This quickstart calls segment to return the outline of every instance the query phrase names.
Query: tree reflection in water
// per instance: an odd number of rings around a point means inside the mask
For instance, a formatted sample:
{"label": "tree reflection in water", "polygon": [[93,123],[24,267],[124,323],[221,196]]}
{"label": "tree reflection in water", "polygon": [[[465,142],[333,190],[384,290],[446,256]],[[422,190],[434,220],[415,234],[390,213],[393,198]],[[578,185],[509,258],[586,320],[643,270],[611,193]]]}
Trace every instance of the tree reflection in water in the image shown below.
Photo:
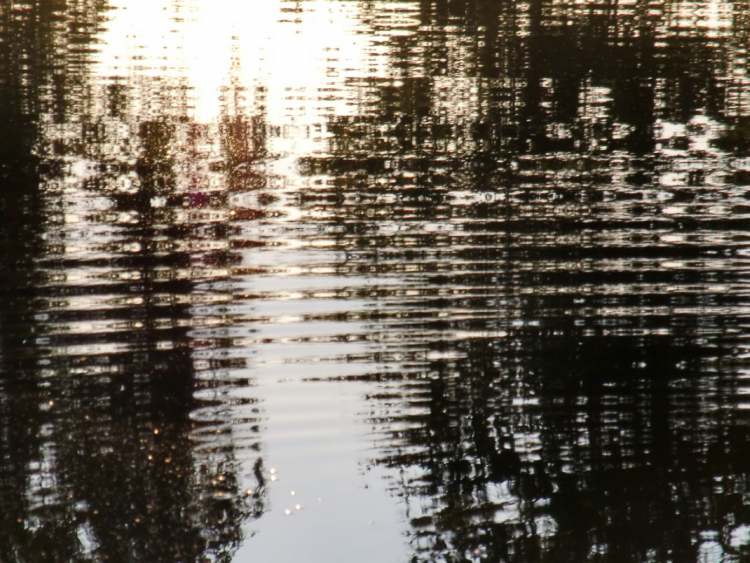
{"label": "tree reflection in water", "polygon": [[742,409],[745,384],[746,267],[739,242],[746,239],[743,176],[734,172],[747,152],[740,132],[748,102],[744,69],[748,30],[746,4],[722,4],[721,21],[703,21],[700,29],[681,24],[686,8],[677,3],[590,4],[423,2],[418,31],[397,46],[404,67],[400,79],[375,87],[379,104],[372,116],[334,120],[330,156],[304,160],[310,178],[331,176],[347,206],[328,208],[327,220],[342,224],[350,272],[375,271],[384,282],[374,290],[378,311],[369,315],[374,340],[381,343],[371,417],[382,453],[374,460],[398,470],[391,490],[406,502],[415,561],[663,561],[744,560],[747,556],[748,419]]}
{"label": "tree reflection in water", "polygon": [[[431,561],[741,561],[750,557],[747,500],[747,327],[748,29],[748,2],[499,2],[492,0],[327,3],[274,1],[240,13],[259,16],[247,31],[218,17],[188,33],[191,18],[217,15],[199,0],[174,1],[171,21],[182,41],[210,28],[226,48],[228,75],[167,60],[197,46],[143,41],[124,63],[96,51],[126,32],[107,19],[104,1],[26,1],[0,5],[2,123],[14,136],[0,139],[3,260],[0,362],[0,558],[14,560],[229,560],[245,539],[248,522],[268,509],[260,441],[263,414],[253,385],[261,374],[281,413],[282,447],[305,432],[306,446],[326,448],[335,462],[350,451],[293,420],[333,425],[320,408],[289,413],[301,403],[278,398],[321,380],[369,381],[366,416],[376,435],[370,463],[389,468],[391,490],[407,517],[412,559]],[[273,64],[303,58],[291,73]]]}
{"label": "tree reflection in water", "polygon": [[0,318],[2,329],[0,396],[0,558],[4,561],[168,561],[229,560],[243,538],[241,523],[264,512],[263,466],[259,456],[250,478],[257,478],[254,489],[242,488],[230,425],[233,419],[229,402],[216,393],[222,361],[210,361],[217,342],[196,341],[190,330],[206,324],[219,331],[227,319],[194,314],[197,304],[212,314],[227,299],[222,265],[232,260],[225,246],[216,243],[226,236],[228,226],[185,211],[186,205],[210,209],[206,194],[185,193],[177,178],[176,146],[200,137],[200,130],[177,115],[133,123],[127,88],[109,87],[105,114],[92,111],[93,100],[85,95],[92,40],[106,7],[106,2],[28,2],[1,5],[2,105],[3,140],[0,174],[4,256]]}

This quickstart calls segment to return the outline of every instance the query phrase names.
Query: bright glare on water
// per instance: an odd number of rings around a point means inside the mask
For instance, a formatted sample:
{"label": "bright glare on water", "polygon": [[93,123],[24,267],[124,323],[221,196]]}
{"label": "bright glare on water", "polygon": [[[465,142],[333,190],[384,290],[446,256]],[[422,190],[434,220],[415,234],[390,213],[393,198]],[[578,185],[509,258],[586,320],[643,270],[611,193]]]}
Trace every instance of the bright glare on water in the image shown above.
{"label": "bright glare on water", "polygon": [[266,562],[741,563],[750,559],[750,5],[749,0],[404,0],[0,0],[0,562]]}

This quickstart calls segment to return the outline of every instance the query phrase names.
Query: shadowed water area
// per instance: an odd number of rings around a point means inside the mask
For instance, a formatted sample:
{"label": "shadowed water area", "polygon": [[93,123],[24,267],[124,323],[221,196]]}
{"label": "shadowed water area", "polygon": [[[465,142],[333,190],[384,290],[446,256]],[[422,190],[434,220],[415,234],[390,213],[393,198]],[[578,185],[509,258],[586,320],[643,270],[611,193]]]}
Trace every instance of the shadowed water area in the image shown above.
{"label": "shadowed water area", "polygon": [[0,1],[0,562],[550,562],[717,563],[750,561],[750,4],[747,0],[403,0],[4,0]]}

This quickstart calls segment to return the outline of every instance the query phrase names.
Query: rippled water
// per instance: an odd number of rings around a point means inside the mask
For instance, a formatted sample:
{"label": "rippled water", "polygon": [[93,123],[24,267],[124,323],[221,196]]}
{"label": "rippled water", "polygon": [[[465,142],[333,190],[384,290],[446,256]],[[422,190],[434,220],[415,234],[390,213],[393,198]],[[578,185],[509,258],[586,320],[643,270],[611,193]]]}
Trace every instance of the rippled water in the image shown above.
{"label": "rippled water", "polygon": [[746,0],[625,1],[367,0],[2,0],[0,15],[0,562],[239,561],[750,562],[750,3]]}

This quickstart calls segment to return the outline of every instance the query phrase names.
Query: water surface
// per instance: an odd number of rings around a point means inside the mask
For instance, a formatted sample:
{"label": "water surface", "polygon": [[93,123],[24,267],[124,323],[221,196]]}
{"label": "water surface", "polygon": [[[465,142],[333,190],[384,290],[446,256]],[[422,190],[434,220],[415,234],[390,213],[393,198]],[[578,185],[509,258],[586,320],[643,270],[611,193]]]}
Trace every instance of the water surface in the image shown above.
{"label": "water surface", "polygon": [[0,562],[126,561],[597,562],[737,562],[750,560],[750,37],[748,0],[642,1],[349,0],[5,0],[0,15]]}

